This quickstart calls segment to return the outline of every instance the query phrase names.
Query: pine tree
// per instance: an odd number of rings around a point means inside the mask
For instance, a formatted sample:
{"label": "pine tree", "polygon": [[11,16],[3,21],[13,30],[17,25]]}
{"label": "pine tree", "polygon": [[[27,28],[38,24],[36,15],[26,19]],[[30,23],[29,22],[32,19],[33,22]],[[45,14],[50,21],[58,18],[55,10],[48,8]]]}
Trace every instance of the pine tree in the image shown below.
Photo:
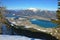
{"label": "pine tree", "polygon": [[5,13],[5,9],[6,11],[5,7],[0,7],[0,21],[1,23],[7,25],[5,26],[10,27],[11,26],[8,22],[4,15]]}

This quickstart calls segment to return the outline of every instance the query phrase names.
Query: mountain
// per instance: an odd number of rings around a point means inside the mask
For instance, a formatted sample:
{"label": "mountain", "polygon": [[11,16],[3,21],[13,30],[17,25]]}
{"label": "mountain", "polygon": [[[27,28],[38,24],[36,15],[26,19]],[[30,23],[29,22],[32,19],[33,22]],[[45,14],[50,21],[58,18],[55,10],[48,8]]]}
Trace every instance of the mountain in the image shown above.
{"label": "mountain", "polygon": [[30,10],[34,12],[38,11],[40,9],[34,8],[29,8],[26,10]]}
{"label": "mountain", "polygon": [[23,16],[38,16],[48,18],[52,18],[56,19],[56,12],[54,11],[42,10],[40,10],[36,8],[28,8],[30,9],[20,10],[6,10],[6,15],[5,13],[6,16],[16,14],[14,15]]}

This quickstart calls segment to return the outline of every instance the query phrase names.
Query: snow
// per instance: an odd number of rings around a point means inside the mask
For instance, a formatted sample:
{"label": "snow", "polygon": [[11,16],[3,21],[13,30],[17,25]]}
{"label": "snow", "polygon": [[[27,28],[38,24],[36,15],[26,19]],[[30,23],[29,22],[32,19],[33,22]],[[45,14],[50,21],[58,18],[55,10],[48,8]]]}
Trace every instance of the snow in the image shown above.
{"label": "snow", "polygon": [[32,19],[32,21],[36,21],[38,19]]}
{"label": "snow", "polygon": [[0,40],[42,40],[40,39],[36,39],[30,38],[23,36],[18,36],[14,35],[16,36],[12,35],[0,35]]}
{"label": "snow", "polygon": [[35,8],[28,8],[28,10],[31,10],[35,12],[39,9]]}

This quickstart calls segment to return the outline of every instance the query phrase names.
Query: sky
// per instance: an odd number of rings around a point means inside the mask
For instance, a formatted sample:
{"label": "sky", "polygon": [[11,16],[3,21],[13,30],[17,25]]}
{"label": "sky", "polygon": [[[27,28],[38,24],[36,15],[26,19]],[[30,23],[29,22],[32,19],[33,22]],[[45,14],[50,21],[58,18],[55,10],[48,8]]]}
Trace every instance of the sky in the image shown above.
{"label": "sky", "polygon": [[57,0],[2,0],[3,5],[5,5],[7,9],[14,9],[14,10],[16,9],[20,10],[21,9],[34,8],[42,9],[43,10],[56,10],[58,6],[57,5]]}

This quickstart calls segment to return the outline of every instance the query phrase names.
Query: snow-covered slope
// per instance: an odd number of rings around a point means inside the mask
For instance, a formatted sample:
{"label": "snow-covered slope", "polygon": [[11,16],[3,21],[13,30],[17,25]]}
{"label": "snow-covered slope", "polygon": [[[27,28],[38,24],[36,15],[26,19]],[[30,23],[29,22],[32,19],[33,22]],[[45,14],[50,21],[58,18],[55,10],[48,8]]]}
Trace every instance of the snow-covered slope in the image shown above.
{"label": "snow-covered slope", "polygon": [[18,36],[6,35],[0,35],[0,40],[43,40],[41,39],[36,39],[30,38],[23,36]]}

